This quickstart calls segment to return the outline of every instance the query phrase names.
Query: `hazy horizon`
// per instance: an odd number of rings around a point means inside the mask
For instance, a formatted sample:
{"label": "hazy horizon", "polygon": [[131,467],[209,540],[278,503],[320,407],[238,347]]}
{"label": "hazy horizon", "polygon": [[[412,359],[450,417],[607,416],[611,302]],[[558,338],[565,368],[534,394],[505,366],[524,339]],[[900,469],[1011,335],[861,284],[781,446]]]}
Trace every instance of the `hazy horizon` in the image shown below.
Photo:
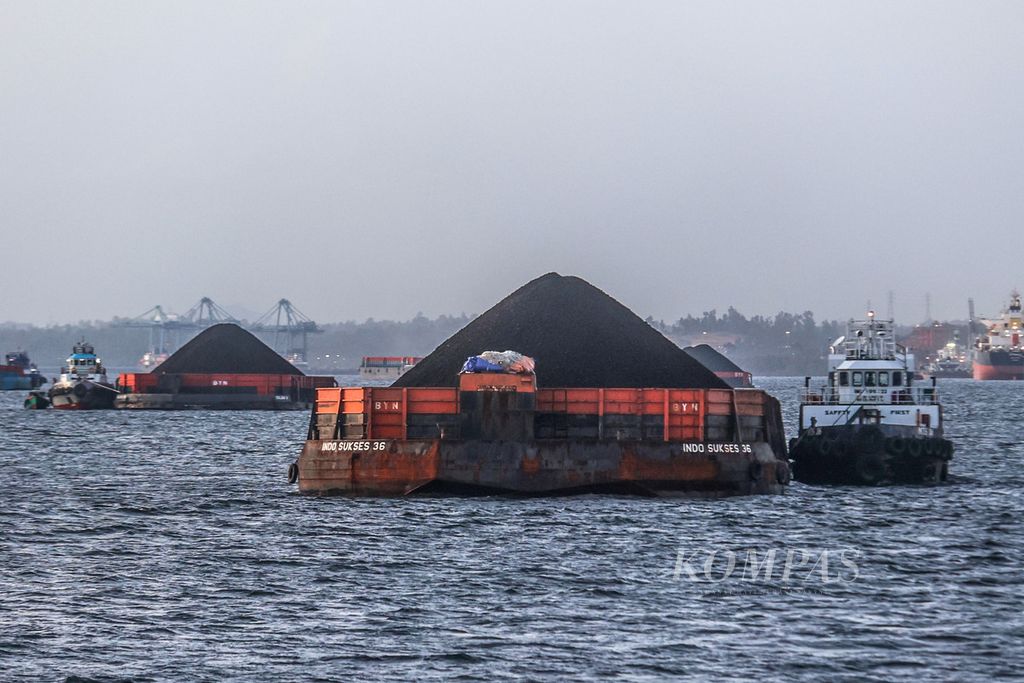
{"label": "hazy horizon", "polygon": [[893,289],[898,323],[923,321],[927,292],[935,319],[965,319],[970,296],[980,315],[996,315],[1023,280],[996,256],[1019,251],[1024,213],[1024,58],[1024,5],[1011,2],[764,2],[358,3],[352,2],[4,3],[0,35],[0,231],[6,248],[0,321],[47,324],[137,316],[157,303],[180,314],[204,295],[241,317],[264,312],[283,296],[320,323],[481,312],[524,283],[550,270],[583,277],[640,314],[666,320],[732,305],[748,316],[812,310],[819,320],[862,315],[868,301],[882,313]]}

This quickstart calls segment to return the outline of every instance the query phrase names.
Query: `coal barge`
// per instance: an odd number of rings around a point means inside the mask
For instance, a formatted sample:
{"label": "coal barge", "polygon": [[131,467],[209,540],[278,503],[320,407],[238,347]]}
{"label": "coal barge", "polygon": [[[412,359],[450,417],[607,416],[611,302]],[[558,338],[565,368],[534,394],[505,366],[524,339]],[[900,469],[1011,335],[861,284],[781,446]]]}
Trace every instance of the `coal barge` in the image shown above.
{"label": "coal barge", "polygon": [[[790,478],[778,401],[757,389],[733,389],[618,302],[582,280],[550,273],[524,286],[464,328],[388,388],[351,387],[318,389],[303,451],[287,473],[300,492],[388,496],[419,494],[510,494],[545,495],[589,492],[708,497],[782,492]],[[484,348],[508,348],[513,345],[537,359],[537,374],[455,373],[463,359]]]}
{"label": "coal barge", "polygon": [[120,409],[148,409],[169,410],[192,409],[219,410],[306,410],[314,404],[316,388],[337,386],[334,377],[306,375],[253,335],[234,324],[222,323],[206,329],[150,372],[120,374],[117,384],[119,392],[113,406]]}

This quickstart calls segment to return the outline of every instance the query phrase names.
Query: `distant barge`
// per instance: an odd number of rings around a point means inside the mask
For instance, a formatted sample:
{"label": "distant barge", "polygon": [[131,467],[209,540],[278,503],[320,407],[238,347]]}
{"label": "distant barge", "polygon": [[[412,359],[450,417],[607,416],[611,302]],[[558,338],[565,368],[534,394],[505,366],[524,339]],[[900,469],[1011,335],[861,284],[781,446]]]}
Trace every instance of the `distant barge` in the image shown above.
{"label": "distant barge", "polygon": [[399,377],[417,364],[423,358],[416,356],[367,356],[362,358],[359,370],[360,376],[364,379],[394,379]]}
{"label": "distant barge", "polygon": [[224,323],[209,327],[150,372],[120,374],[115,408],[168,410],[189,409],[228,410],[305,410],[314,403],[316,388],[336,386],[335,378],[327,376],[307,376],[250,333],[233,324]]}
{"label": "distant barge", "polygon": [[461,374],[459,387],[355,388],[319,388],[311,415],[306,442],[297,462],[289,468],[289,478],[302,492],[378,496],[400,496],[421,493],[488,494],[499,493],[544,495],[593,492],[706,497],[781,493],[790,479],[778,403],[762,391],[751,389],[643,389],[537,388],[535,376],[497,373]]}

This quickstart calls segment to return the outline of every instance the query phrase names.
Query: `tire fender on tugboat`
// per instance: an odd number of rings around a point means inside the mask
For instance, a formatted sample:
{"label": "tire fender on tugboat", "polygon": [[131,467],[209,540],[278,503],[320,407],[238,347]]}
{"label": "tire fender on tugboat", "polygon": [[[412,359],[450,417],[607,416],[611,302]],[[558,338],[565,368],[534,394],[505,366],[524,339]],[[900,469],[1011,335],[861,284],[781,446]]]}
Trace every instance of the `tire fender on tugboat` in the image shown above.
{"label": "tire fender on tugboat", "polygon": [[900,437],[894,436],[886,439],[886,451],[890,454],[896,456],[903,455],[907,449],[907,444],[906,440]]}
{"label": "tire fender on tugboat", "polygon": [[870,452],[868,453],[862,453],[858,458],[855,465],[855,471],[857,476],[863,483],[871,485],[879,483],[888,477],[888,469],[885,457],[878,453]]}

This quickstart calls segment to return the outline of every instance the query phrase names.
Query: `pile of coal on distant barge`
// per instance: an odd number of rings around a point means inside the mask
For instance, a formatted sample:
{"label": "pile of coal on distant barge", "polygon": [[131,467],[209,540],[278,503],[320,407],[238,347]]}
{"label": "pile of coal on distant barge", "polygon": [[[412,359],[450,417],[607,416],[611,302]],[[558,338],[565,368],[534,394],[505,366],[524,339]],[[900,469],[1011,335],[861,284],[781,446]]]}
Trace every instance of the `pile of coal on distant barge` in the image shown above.
{"label": "pile of coal on distant barge", "polygon": [[[539,495],[593,492],[651,495],[719,496],[782,492],[790,478],[778,401],[760,390],[733,389],[616,300],[583,280],[551,273],[528,283],[448,339],[389,388],[356,387],[318,390],[304,450],[288,472],[300,491],[357,495],[405,495],[419,493],[491,494],[506,493]],[[456,373],[467,358],[488,349],[513,349],[536,359],[536,374]]]}
{"label": "pile of coal on distant barge", "polygon": [[285,410],[308,409],[314,402],[316,388],[336,386],[335,378],[306,375],[253,335],[234,324],[226,323],[210,326],[149,373],[122,373],[117,380],[120,393],[114,407],[125,409],[216,409],[239,410]]}

